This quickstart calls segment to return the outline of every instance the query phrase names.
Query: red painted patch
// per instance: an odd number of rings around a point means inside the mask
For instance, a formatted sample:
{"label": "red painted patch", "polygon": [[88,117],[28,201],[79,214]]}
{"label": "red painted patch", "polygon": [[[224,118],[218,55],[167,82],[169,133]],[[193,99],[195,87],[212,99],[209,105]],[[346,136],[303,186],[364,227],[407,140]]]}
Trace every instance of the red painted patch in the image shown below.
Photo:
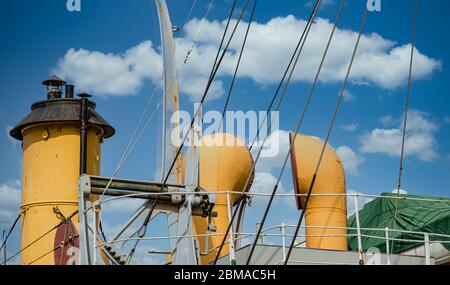
{"label": "red painted patch", "polygon": [[[289,144],[292,145],[291,152],[290,151],[291,165],[292,175],[293,179],[294,191],[295,194],[301,194],[299,185],[298,184],[298,169],[296,155],[295,150],[295,146],[293,143],[294,138],[294,134],[293,132],[289,132]],[[303,208],[302,201],[302,197],[300,196],[296,196],[296,203],[298,210],[304,209]]]}
{"label": "red painted patch", "polygon": [[54,260],[56,265],[77,265],[79,262],[79,242],[78,238],[73,238],[79,234],[74,223],[70,222],[61,224],[57,229],[55,236],[54,245],[55,248],[63,244],[64,246],[59,248],[54,251]]}

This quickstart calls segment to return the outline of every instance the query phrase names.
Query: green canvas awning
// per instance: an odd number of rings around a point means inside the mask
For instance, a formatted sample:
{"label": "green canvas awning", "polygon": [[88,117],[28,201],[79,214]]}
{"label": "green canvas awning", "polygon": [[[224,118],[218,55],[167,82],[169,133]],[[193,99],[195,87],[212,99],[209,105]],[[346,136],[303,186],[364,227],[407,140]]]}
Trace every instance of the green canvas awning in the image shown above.
{"label": "green canvas awning", "polygon": [[[382,229],[387,228],[408,231],[432,233],[450,235],[450,199],[444,198],[431,197],[411,195],[399,195],[403,198],[410,198],[418,200],[392,199],[380,197],[368,203],[359,211],[360,228],[373,228]],[[362,240],[362,246],[364,251],[372,247],[376,247],[382,252],[386,251],[385,231],[361,230]],[[390,245],[392,250],[391,253],[399,253],[418,246],[424,243],[394,241],[393,248],[391,240]],[[412,233],[408,233],[394,232],[390,231],[389,236],[393,238],[416,240],[423,240],[425,236]],[[358,247],[357,237],[353,236],[349,238],[349,248],[356,251]],[[356,222],[355,213],[348,218],[348,227],[356,228]],[[430,236],[430,240],[450,241],[449,237]],[[396,198],[397,194],[388,193],[384,193],[380,195],[386,197],[392,196]],[[450,243],[442,243],[449,251],[450,249]],[[356,235],[356,230],[349,230],[349,234]],[[424,201],[419,199],[430,199],[439,201]],[[364,237],[364,235],[374,236],[379,238],[374,238]],[[396,219],[394,219],[395,208],[397,207]]]}

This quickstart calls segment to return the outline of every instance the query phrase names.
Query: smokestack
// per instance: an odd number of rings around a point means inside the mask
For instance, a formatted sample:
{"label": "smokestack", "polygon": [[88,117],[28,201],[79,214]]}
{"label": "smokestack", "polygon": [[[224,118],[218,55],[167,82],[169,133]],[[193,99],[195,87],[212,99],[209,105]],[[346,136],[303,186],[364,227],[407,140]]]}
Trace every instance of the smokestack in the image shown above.
{"label": "smokestack", "polygon": [[88,129],[89,111],[89,98],[93,96],[86,93],[82,93],[77,95],[80,97],[80,174],[86,174],[87,172],[87,133]]}
{"label": "smokestack", "polygon": [[66,86],[65,84],[65,98],[71,99],[69,98],[74,98],[74,85],[67,84]]}

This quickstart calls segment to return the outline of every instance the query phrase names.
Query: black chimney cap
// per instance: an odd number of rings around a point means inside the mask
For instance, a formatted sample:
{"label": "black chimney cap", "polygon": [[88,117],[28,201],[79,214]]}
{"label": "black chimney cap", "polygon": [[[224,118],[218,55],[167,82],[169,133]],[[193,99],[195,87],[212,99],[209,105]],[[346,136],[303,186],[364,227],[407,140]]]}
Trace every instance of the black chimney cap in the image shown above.
{"label": "black chimney cap", "polygon": [[[77,124],[79,124],[80,106],[80,100],[71,98],[58,99],[41,101],[33,104],[31,108],[31,112],[18,123],[10,132],[11,136],[19,140],[23,140],[22,130],[31,125],[54,122],[67,122]],[[115,129],[95,110],[96,104],[90,100],[88,109],[89,115],[88,124],[101,128],[104,132],[104,138],[112,137],[115,133]]]}
{"label": "black chimney cap", "polygon": [[60,78],[55,75],[52,75],[50,78],[42,82],[43,85],[47,86],[58,87],[66,85],[66,81]]}
{"label": "black chimney cap", "polygon": [[83,92],[76,95],[80,98],[89,98],[93,96],[85,92]]}

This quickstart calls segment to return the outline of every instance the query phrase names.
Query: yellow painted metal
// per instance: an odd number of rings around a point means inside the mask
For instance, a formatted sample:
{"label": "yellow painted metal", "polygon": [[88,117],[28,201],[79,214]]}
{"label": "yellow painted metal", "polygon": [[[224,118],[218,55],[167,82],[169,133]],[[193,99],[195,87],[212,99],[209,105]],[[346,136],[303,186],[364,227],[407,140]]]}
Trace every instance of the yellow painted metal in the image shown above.
{"label": "yellow painted metal", "polygon": [[[36,124],[23,129],[23,160],[22,183],[22,211],[23,215],[21,248],[24,248],[60,222],[61,218],[54,211],[55,205],[66,218],[78,209],[78,186],[80,151],[80,135],[79,124],[67,122]],[[43,264],[50,265],[55,264],[53,253],[39,258],[54,248],[55,230],[31,246],[23,251],[21,255],[21,264]],[[100,175],[100,146],[103,135],[101,128],[90,126],[88,131],[87,174]],[[78,230],[78,214],[72,219]]]}
{"label": "yellow painted metal", "polygon": [[[346,233],[346,229],[307,228],[309,226],[318,227],[347,227],[346,196],[311,196],[305,213],[306,235],[306,247],[311,248],[338,250],[347,250],[348,247]],[[302,135],[297,135],[291,153],[292,168],[296,193],[303,194],[307,194],[317,165],[323,144],[323,142],[315,138]],[[345,194],[346,192],[344,169],[340,159],[331,147],[327,146],[316,178],[312,193],[315,194]],[[306,197],[297,198],[297,205],[299,209],[302,209],[305,203]],[[324,235],[342,235],[340,236],[322,236]],[[294,139],[291,132],[290,140]]]}
{"label": "yellow painted metal", "polygon": [[[199,186],[208,191],[214,192],[221,191],[242,192],[253,165],[253,160],[249,151],[245,144],[238,138],[229,134],[217,134],[204,136],[199,147]],[[216,194],[216,203],[214,209],[218,214],[217,218],[213,218],[212,224],[217,227],[216,233],[224,233],[229,223],[228,202],[227,194]],[[207,250],[211,253],[201,255],[200,264],[208,264],[213,261],[217,253],[217,248],[221,242],[224,236],[214,236],[212,237],[198,237],[200,252],[205,252],[205,246],[208,241],[208,246]],[[194,233],[199,235],[207,233],[208,219],[200,217],[193,217],[193,223]],[[229,194],[231,208],[241,195],[231,193]],[[227,255],[229,251],[228,243],[226,243],[221,253],[221,257]]]}

